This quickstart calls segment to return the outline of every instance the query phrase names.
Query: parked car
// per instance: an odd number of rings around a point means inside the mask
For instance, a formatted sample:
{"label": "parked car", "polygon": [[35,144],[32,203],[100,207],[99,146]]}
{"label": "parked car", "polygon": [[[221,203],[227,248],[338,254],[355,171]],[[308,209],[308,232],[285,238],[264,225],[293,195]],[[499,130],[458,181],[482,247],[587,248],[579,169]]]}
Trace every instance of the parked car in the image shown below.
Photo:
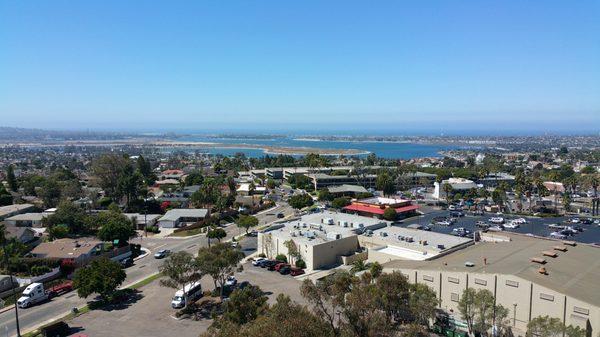
{"label": "parked car", "polygon": [[269,270],[274,270],[275,265],[282,262],[278,261],[272,260],[269,260],[260,265],[263,268],[267,268]]}
{"label": "parked car", "polygon": [[291,267],[290,274],[292,276],[298,276],[304,274],[305,274],[305,272],[304,270],[300,268],[294,268],[296,267],[292,268]]}
{"label": "parked car", "polygon": [[277,218],[281,218],[280,219],[285,217],[286,216],[282,213],[278,213],[277,216]]}
{"label": "parked car", "polygon": [[285,275],[290,274],[291,270],[291,267],[288,265],[286,265],[282,267],[277,271],[282,275]]}
{"label": "parked car", "polygon": [[236,285],[238,281],[237,280],[234,276],[228,276],[225,283],[225,286],[234,286]]}
{"label": "parked car", "polygon": [[253,260],[252,263],[253,266],[258,266],[260,265],[262,261],[266,261],[266,259],[264,258],[260,257],[258,258]]}
{"label": "parked car", "polygon": [[291,266],[288,264],[283,262],[278,264],[274,266],[276,267],[274,267],[276,271],[280,271],[281,268],[287,267]]}
{"label": "parked car", "polygon": [[130,257],[123,259],[120,261],[121,265],[125,268],[132,266],[134,262],[132,258]]}
{"label": "parked car", "polygon": [[170,254],[170,250],[164,249],[162,250],[160,250],[154,254],[154,257],[157,259],[161,259],[166,257]]}

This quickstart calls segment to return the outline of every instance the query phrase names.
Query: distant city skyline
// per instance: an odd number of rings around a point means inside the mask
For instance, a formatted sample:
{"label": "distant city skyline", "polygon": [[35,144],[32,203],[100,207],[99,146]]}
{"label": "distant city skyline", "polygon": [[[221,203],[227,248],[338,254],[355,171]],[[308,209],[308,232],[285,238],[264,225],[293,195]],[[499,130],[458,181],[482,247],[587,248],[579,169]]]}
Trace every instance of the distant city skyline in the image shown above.
{"label": "distant city skyline", "polygon": [[351,1],[307,1],[299,3],[233,1],[160,3],[107,1],[99,2],[37,1],[0,3],[0,125],[30,128],[154,131],[231,130],[266,132],[452,134],[461,133],[488,134],[599,133],[600,125],[600,1],[551,1],[526,3],[514,0],[493,3],[476,1],[426,3],[385,1],[374,3]]}

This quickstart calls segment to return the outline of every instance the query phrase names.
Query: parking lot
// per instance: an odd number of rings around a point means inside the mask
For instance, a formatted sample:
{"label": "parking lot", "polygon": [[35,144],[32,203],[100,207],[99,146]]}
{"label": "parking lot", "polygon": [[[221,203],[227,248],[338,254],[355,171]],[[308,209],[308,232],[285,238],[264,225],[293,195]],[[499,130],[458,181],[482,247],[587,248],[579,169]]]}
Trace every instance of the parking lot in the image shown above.
{"label": "parking lot", "polygon": [[[435,225],[434,218],[443,217],[449,217],[450,212],[427,207],[422,207],[420,211],[424,211],[424,215],[408,218],[398,225],[404,227],[414,224],[418,224],[424,226],[430,226],[432,231],[443,233],[450,234],[454,228],[463,227],[468,230],[473,231],[477,229],[475,225],[477,221],[489,222],[489,218],[497,216],[495,213],[487,213],[482,216],[475,216],[468,214],[465,216],[456,218],[456,222],[451,226],[443,226]],[[548,237],[551,232],[556,231],[548,227],[548,224],[565,224],[565,221],[572,217],[558,217],[544,218],[523,216],[528,221],[517,228],[509,231],[525,234],[529,233],[540,236]],[[586,243],[595,243],[600,242],[600,227],[596,224],[583,225],[584,231],[571,237],[570,240],[574,240]],[[521,216],[508,214],[501,215],[506,221],[516,218],[521,218]]]}
{"label": "parking lot", "polygon": [[[176,311],[169,306],[176,289],[162,287],[157,280],[150,284],[140,288],[139,299],[135,302],[118,309],[108,310],[95,310],[74,319],[68,324],[82,333],[92,336],[161,336],[196,337],[210,326],[211,320],[194,321],[190,319],[175,320],[174,315]],[[294,301],[304,303],[299,288],[301,283],[288,275],[284,275],[245,263],[242,272],[234,274],[239,282],[247,281],[260,287],[269,296],[269,303],[273,303],[279,293],[287,294]],[[204,277],[201,282],[204,290],[210,290],[214,288],[211,277]]]}

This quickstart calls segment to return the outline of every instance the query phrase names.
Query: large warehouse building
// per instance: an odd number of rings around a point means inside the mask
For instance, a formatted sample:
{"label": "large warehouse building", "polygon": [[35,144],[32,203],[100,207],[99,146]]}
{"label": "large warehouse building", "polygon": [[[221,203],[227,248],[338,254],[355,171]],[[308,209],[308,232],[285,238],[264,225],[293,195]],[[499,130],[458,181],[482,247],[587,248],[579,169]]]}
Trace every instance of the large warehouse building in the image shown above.
{"label": "large warehouse building", "polygon": [[528,322],[534,317],[548,315],[559,318],[567,325],[572,325],[587,329],[587,336],[597,336],[600,330],[600,248],[592,245],[564,242],[515,234],[503,233],[502,235],[481,234],[482,241],[438,258],[423,261],[389,260],[384,261],[384,270],[391,271],[398,270],[408,277],[409,281],[427,284],[437,292],[441,302],[441,308],[456,315],[455,320],[460,321],[458,314],[458,302],[463,292],[467,287],[488,289],[495,295],[497,303],[502,305],[509,310],[511,320],[518,335],[523,335]]}

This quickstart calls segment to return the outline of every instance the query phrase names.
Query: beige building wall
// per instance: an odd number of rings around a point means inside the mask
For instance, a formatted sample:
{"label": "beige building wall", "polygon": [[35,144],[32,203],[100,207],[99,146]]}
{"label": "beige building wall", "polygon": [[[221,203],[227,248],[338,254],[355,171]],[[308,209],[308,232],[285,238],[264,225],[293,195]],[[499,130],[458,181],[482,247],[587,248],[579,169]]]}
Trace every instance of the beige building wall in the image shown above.
{"label": "beige building wall", "polygon": [[[319,244],[309,244],[295,241],[302,259],[306,262],[308,272],[325,267],[331,266],[342,263],[342,255],[347,255],[354,254],[359,249],[357,236],[350,236],[350,237],[329,241]],[[290,238],[282,238],[270,232],[259,233],[257,251],[264,254],[271,259],[275,258],[279,253],[288,256],[288,250],[284,243]]]}
{"label": "beige building wall", "polygon": [[563,320],[564,316],[565,302],[565,295],[558,292],[538,285],[534,283],[532,289],[531,304],[532,302],[531,318],[548,315],[552,317],[556,317]]}
{"label": "beige building wall", "polygon": [[441,292],[440,296],[441,302],[441,308],[453,312],[458,313],[458,303],[464,291],[467,287],[467,274],[462,272],[441,272]]}
{"label": "beige building wall", "polygon": [[[416,282],[427,285],[433,289],[441,300],[441,308],[458,317],[458,301],[468,282],[468,286],[475,289],[487,289],[495,295],[497,302],[509,310],[509,321],[513,323],[515,336],[524,335],[529,321],[535,317],[547,315],[558,318],[566,324],[588,329],[589,336],[597,336],[600,332],[600,307],[579,300],[513,275],[473,273],[432,270],[394,269],[407,276],[411,284]],[[385,270],[386,273],[393,270]]]}
{"label": "beige building wall", "polygon": [[514,327],[520,331],[526,331],[528,322],[529,322],[531,290],[532,282],[510,275],[505,275],[499,274],[497,275],[496,294],[496,303],[501,305],[509,310],[509,317]]}
{"label": "beige building wall", "polygon": [[579,326],[584,329],[589,328],[593,328],[592,332],[593,332],[592,336],[600,335],[600,307],[596,307],[584,302],[567,296],[566,300],[565,323],[567,325]]}

